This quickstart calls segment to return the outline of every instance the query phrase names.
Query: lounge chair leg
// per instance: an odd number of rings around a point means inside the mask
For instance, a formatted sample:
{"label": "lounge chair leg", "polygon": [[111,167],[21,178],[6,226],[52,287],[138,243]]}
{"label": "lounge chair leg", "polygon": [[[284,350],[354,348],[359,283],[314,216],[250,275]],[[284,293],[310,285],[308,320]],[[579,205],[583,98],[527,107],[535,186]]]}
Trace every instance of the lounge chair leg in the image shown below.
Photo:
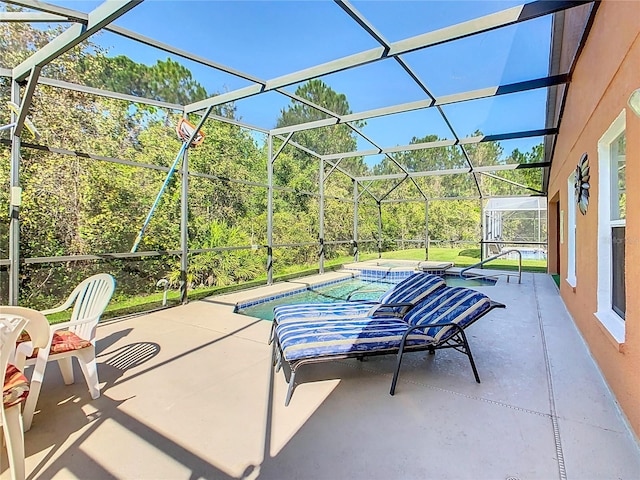
{"label": "lounge chair leg", "polygon": [[428,348],[428,353],[431,355],[435,355],[435,348],[431,347]]}
{"label": "lounge chair leg", "polygon": [[271,343],[268,344],[271,345],[272,351],[272,356],[271,363],[272,361],[272,366],[274,366],[276,362],[276,348],[275,344]]}
{"label": "lounge chair leg", "polygon": [[395,393],[395,390],[400,370],[404,348],[404,338],[401,344],[399,351],[397,355],[397,360],[396,367],[393,378],[390,390],[390,394],[392,397]]}
{"label": "lounge chair leg", "polygon": [[282,354],[276,342],[275,349],[276,349],[275,353],[275,356],[274,365],[276,373],[279,372],[282,367]]}
{"label": "lounge chair leg", "polygon": [[478,372],[467,341],[466,336],[463,330],[460,330],[459,332],[461,336],[463,343],[466,355],[468,356],[474,375],[477,383],[481,383]]}
{"label": "lounge chair leg", "polygon": [[289,384],[287,394],[285,401],[285,406],[288,406],[293,393],[293,391],[295,387],[295,379],[296,371],[292,369],[291,375],[289,380]]}
{"label": "lounge chair leg", "polygon": [[269,337],[268,344],[271,344],[272,343],[274,339],[275,329],[275,321],[272,321],[270,333]]}
{"label": "lounge chair leg", "polygon": [[271,344],[272,348],[272,366],[275,367],[278,362],[279,357],[279,353],[277,345],[274,343]]}
{"label": "lounge chair leg", "polygon": [[278,340],[274,336],[273,343],[272,364],[274,367],[277,374],[282,366],[282,354]]}

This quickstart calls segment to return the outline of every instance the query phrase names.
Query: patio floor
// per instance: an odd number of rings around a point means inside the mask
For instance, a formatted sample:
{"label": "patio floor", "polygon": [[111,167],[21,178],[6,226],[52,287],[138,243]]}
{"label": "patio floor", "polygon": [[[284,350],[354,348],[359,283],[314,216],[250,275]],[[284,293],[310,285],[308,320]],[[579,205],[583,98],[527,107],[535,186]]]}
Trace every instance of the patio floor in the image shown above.
{"label": "patio floor", "polygon": [[[271,323],[231,313],[238,296],[256,295],[256,291],[203,300],[137,317],[105,323],[99,327],[98,355],[102,397],[92,402],[78,368],[76,385],[64,386],[56,365],[49,365],[32,429],[25,436],[28,478],[137,479],[423,479],[640,479],[640,450],[566,310],[550,275],[525,274],[521,285],[500,281],[496,286],[479,288],[508,308],[494,311],[467,330],[482,382],[477,385],[465,356],[453,351],[408,354],[394,398],[388,394],[395,356],[377,357],[361,362],[349,360],[302,368],[290,406],[284,407],[286,385],[281,372],[275,375],[271,367],[271,347],[266,344]],[[2,478],[8,478],[6,453],[2,453]],[[271,290],[291,287],[276,285]]]}

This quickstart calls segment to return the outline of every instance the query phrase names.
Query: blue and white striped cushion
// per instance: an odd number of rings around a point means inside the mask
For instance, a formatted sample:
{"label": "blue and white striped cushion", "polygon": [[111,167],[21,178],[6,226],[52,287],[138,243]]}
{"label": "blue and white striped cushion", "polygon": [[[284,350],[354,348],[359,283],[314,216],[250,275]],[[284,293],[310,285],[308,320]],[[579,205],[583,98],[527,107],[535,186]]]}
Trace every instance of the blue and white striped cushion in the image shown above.
{"label": "blue and white striped cushion", "polygon": [[433,292],[445,286],[445,280],[439,276],[423,272],[418,272],[403,280],[396,285],[390,290],[379,298],[379,303],[384,304],[409,302],[407,303],[416,304]]}
{"label": "blue and white striped cushion", "polygon": [[[411,325],[435,325],[445,323],[456,323],[463,328],[477,318],[490,307],[491,301],[487,296],[477,291],[463,287],[445,287],[411,310],[403,319]],[[424,331],[427,336],[434,338],[435,342],[440,342],[444,341],[456,332],[451,327],[445,328],[433,327]]]}
{"label": "blue and white striped cushion", "polygon": [[348,318],[363,317],[368,315],[373,306],[377,305],[375,302],[356,302],[317,303],[281,305],[274,307],[274,321],[279,324],[292,320],[309,319]]}
{"label": "blue and white striped cushion", "polygon": [[407,303],[416,304],[432,293],[445,286],[445,281],[441,277],[427,273],[419,272],[405,279],[381,296],[378,302],[345,302],[313,304],[282,305],[274,307],[274,320],[278,325],[293,320],[306,319],[310,320],[321,319],[345,319],[371,316],[385,304],[394,303]]}
{"label": "blue and white striped cushion", "polygon": [[[403,335],[407,329],[407,323],[397,318],[382,318],[366,317],[351,320],[310,321],[304,320],[276,326],[276,333],[286,361],[290,362],[304,359],[346,354],[380,352],[387,351],[392,352],[398,350]],[[407,342],[407,346],[413,346],[423,343],[430,344],[432,340],[420,332],[410,336]]]}
{"label": "blue and white striped cushion", "polygon": [[401,340],[409,325],[422,325],[426,327],[424,331],[416,330],[408,338],[406,347],[434,345],[444,342],[457,332],[450,327],[437,327],[436,325],[446,323],[455,323],[464,328],[476,319],[490,307],[491,300],[485,295],[474,290],[462,287],[444,287],[419,304],[402,319],[394,317],[369,317],[349,319],[330,319],[311,321],[305,318],[276,326],[276,334],[286,360],[290,362],[304,359],[356,353],[389,352],[397,351]]}

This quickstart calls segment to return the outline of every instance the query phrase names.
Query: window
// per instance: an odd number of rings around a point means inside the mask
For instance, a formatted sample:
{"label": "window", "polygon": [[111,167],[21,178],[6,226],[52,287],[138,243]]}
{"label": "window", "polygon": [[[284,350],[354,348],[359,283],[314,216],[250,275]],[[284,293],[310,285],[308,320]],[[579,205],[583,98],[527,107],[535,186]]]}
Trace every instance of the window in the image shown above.
{"label": "window", "polygon": [[626,215],[626,193],[625,189],[626,183],[626,135],[623,131],[611,144],[611,167],[610,171],[611,185],[611,217],[610,221],[611,231],[612,259],[612,308],[621,318],[625,318],[626,303],[625,298],[625,237]]}
{"label": "window", "polygon": [[626,129],[625,112],[624,110],[611,125],[598,143],[599,189],[598,211],[599,215],[598,234],[598,288],[597,295],[598,311],[596,315],[618,342],[623,344],[625,331],[624,320],[626,311],[625,268],[626,189]]}
{"label": "window", "polygon": [[567,221],[568,225],[567,232],[567,276],[566,280],[572,287],[576,287],[576,206],[575,185],[574,187],[575,177],[573,173],[569,177],[567,183],[568,194],[567,197]]}

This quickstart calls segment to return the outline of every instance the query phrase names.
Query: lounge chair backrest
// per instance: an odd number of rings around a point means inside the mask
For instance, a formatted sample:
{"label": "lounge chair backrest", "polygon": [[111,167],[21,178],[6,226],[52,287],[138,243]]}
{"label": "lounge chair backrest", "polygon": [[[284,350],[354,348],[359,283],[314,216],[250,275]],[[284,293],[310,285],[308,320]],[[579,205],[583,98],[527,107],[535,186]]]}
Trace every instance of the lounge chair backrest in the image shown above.
{"label": "lounge chair backrest", "polygon": [[[472,323],[490,308],[491,300],[485,295],[477,291],[463,287],[444,287],[426,300],[412,309],[403,319],[411,325],[434,325],[446,323],[454,323],[464,328]],[[444,341],[457,331],[452,327],[435,327],[424,330],[426,334],[433,337],[438,342]]]}
{"label": "lounge chair backrest", "polygon": [[426,297],[435,291],[445,286],[445,282],[443,278],[439,276],[422,272],[418,272],[399,282],[396,286],[379,298],[380,304],[401,303],[407,303],[417,304]]}

